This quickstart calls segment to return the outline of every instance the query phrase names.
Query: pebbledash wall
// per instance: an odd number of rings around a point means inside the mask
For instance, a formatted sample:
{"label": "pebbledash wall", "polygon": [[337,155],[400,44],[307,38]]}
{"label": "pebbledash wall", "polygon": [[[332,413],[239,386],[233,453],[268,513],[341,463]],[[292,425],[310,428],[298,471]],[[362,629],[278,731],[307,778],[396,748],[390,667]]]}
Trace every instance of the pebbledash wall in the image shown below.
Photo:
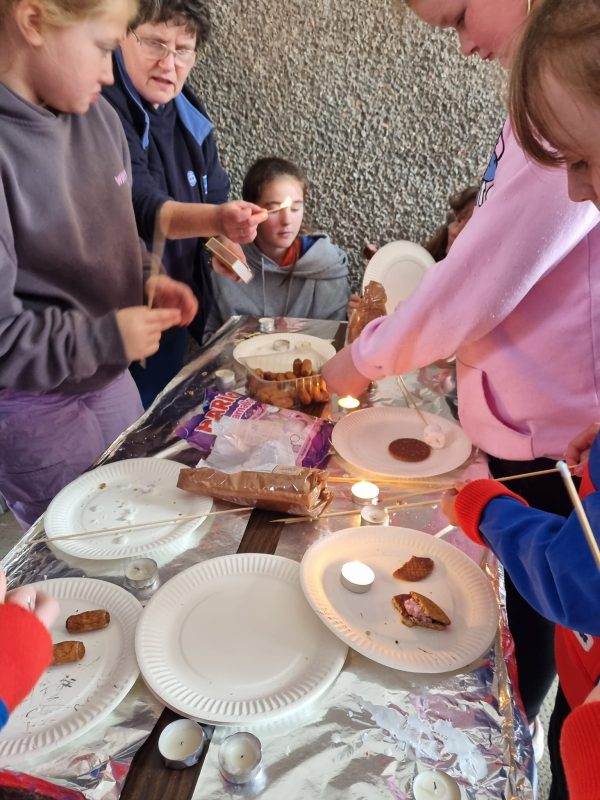
{"label": "pebbledash wall", "polygon": [[306,217],[310,228],[325,230],[349,252],[355,286],[364,268],[360,253],[364,239],[381,243],[398,239],[421,241],[444,220],[449,194],[480,178],[491,154],[503,120],[504,81],[497,66],[461,57],[454,32],[434,30],[422,24],[401,3],[390,0],[212,0],[213,31],[190,79],[215,123],[222,160],[232,177],[233,197],[240,197],[243,172],[255,158],[275,154],[297,161],[307,172],[311,186]]}

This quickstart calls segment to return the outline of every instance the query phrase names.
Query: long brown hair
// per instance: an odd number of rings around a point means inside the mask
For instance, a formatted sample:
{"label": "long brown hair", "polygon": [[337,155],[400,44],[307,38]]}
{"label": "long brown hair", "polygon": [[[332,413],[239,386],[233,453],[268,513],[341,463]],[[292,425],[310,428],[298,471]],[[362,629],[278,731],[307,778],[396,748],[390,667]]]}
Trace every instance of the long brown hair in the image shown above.
{"label": "long brown hair", "polygon": [[543,0],[533,11],[523,33],[514,61],[510,80],[509,112],[518,141],[525,152],[538,162],[550,166],[556,166],[565,162],[560,150],[560,134],[555,133],[562,127],[561,121],[548,103],[543,90],[543,76],[551,75],[561,84],[588,103],[600,104],[600,0]]}

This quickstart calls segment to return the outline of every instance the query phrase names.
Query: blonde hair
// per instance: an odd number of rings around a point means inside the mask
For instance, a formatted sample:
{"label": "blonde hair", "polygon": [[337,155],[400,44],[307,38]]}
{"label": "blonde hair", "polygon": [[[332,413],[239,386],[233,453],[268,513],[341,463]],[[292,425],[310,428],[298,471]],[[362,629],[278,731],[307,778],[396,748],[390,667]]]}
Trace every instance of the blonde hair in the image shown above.
{"label": "blonde hair", "polygon": [[600,0],[545,0],[533,10],[522,36],[514,61],[510,80],[509,110],[516,136],[523,150],[536,161],[544,165],[556,166],[565,162],[560,150],[560,130],[563,124],[546,99],[543,89],[543,77],[550,75],[571,92],[583,98],[586,102],[600,105]]}
{"label": "blonde hair", "polygon": [[[91,17],[101,16],[109,7],[111,0],[38,0],[42,11],[44,20],[47,24],[57,27],[64,27]],[[124,21],[129,21],[136,16],[138,8],[138,0],[121,0]],[[0,0],[0,24],[4,19],[14,4],[14,0]]]}

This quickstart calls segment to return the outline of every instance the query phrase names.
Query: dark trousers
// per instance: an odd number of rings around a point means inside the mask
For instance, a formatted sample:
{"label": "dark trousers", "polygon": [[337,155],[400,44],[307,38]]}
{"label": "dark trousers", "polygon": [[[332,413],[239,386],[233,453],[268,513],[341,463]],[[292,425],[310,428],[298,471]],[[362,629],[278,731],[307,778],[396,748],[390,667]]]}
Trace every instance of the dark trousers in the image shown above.
{"label": "dark trousers", "polygon": [[[507,574],[506,579],[507,611],[509,626],[514,639],[520,691],[527,716],[530,722],[536,717],[555,676],[554,651],[554,625],[534,611],[519,594]],[[513,481],[507,484],[510,489],[524,498],[533,507],[567,517],[574,510],[560,475],[556,474]],[[555,462],[549,459],[538,459],[531,461],[507,461],[490,457],[489,464],[492,475],[496,478],[528,472],[548,469],[555,466]]]}
{"label": "dark trousers", "polygon": [[560,752],[560,737],[564,721],[571,710],[559,684],[554,707],[551,717],[548,733],[548,743],[552,773],[552,780],[548,800],[568,800],[568,793],[566,779]]}

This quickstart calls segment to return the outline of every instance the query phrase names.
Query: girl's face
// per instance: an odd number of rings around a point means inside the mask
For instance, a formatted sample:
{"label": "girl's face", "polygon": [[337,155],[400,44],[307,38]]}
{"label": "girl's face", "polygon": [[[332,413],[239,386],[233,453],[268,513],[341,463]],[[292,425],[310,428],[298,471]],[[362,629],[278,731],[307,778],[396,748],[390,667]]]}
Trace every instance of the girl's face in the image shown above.
{"label": "girl's face", "polygon": [[29,50],[33,61],[28,88],[28,98],[37,104],[44,105],[61,112],[72,113],[84,113],[98,97],[102,87],[113,82],[111,55],[126,32],[125,8],[121,0],[109,0],[103,14],[59,28],[46,26],[41,30],[39,44]]}
{"label": "girl's face", "polygon": [[553,119],[553,129],[552,144],[566,159],[568,178],[568,191],[570,199],[576,202],[591,201],[600,209],[600,138],[597,133],[600,128],[600,106],[586,97],[579,95],[572,88],[559,81],[550,73],[546,72],[540,88]]}
{"label": "girl's face", "polygon": [[303,218],[304,208],[304,195],[302,186],[298,180],[291,176],[282,176],[274,179],[265,185],[256,203],[267,210],[279,207],[287,197],[291,197],[291,206],[274,213],[269,216],[268,220],[258,226],[257,232],[256,243],[260,249],[266,252],[279,250],[283,251],[289,248],[299,233]]}
{"label": "girl's face", "polygon": [[146,23],[137,27],[134,32],[130,32],[122,44],[121,49],[128,74],[135,88],[144,99],[155,106],[163,105],[179,94],[195,62],[196,35],[188,30],[185,25],[177,25],[170,23]]}
{"label": "girl's face", "polygon": [[505,68],[510,66],[515,40],[520,27],[528,14],[528,0],[410,0],[411,8],[421,20],[435,27],[452,28],[456,31],[459,37],[461,51],[464,56],[476,55],[485,60],[498,60]]}

